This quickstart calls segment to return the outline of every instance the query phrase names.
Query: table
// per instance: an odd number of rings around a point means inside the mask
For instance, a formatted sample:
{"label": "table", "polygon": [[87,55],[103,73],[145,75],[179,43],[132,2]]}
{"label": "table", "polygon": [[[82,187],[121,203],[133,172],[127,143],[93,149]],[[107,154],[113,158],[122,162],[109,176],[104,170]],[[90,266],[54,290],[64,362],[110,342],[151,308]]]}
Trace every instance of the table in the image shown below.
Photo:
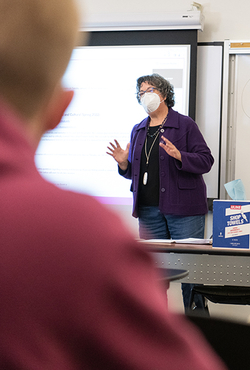
{"label": "table", "polygon": [[185,278],[189,273],[189,271],[188,270],[180,269],[164,268],[160,268],[160,273],[161,275],[160,280],[165,280],[168,282],[179,280]]}
{"label": "table", "polygon": [[240,286],[250,286],[250,257],[250,250],[239,250],[220,248],[213,248],[212,245],[194,244],[186,244],[155,242],[146,242],[142,242],[148,250],[152,253],[157,268],[171,268],[188,270],[190,274],[178,281],[182,282],[198,284],[208,284]]}

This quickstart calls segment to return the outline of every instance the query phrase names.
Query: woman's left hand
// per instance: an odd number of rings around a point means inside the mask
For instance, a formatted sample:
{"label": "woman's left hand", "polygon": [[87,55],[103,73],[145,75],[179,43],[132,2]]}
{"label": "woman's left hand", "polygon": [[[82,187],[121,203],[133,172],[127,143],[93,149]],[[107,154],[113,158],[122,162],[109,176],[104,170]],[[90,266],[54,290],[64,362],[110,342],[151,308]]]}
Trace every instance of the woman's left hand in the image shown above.
{"label": "woman's left hand", "polygon": [[181,154],[179,150],[167,139],[163,136],[161,137],[161,141],[159,145],[165,150],[167,154],[176,159],[180,161],[181,161]]}

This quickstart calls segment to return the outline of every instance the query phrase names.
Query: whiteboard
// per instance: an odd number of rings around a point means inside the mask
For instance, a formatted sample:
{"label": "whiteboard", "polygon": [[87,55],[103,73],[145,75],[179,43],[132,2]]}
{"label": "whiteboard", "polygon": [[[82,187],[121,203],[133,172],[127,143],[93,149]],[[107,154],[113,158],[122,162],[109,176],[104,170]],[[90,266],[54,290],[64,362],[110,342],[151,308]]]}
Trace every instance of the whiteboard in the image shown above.
{"label": "whiteboard", "polygon": [[211,44],[207,43],[205,44],[198,44],[197,53],[197,77],[196,100],[196,121],[211,151],[215,161],[211,171],[203,176],[207,186],[207,198],[218,198],[219,189],[220,153],[220,142],[221,120],[221,109],[222,87],[222,73],[223,51],[223,43],[215,43]]}
{"label": "whiteboard", "polygon": [[96,197],[102,202],[108,204],[132,204],[132,194],[130,190],[130,182],[117,174],[117,165],[113,158],[106,153],[109,142],[115,139],[119,142],[122,148],[126,148],[133,126],[143,120],[147,115],[142,107],[138,102],[136,96],[136,81],[139,76],[157,73],[168,79],[174,87],[175,97],[175,109],[183,114],[188,114],[189,104],[190,56],[192,47],[185,45],[149,45],[85,46],[74,49],[69,65],[63,79],[64,86],[74,90],[74,97],[57,128],[44,134],[36,151],[35,160],[36,165],[42,176],[63,189],[86,193]]}
{"label": "whiteboard", "polygon": [[249,164],[250,140],[250,54],[235,55],[235,69],[234,80],[235,92],[234,90],[235,98],[235,113],[234,117],[235,121],[234,123],[235,127],[235,179],[240,178],[244,185],[247,199],[250,199],[250,175]]}
{"label": "whiteboard", "polygon": [[[183,114],[188,114],[188,101],[194,98],[192,93],[186,87],[194,82],[194,76],[189,78],[179,78],[180,71],[189,71],[189,66],[185,61],[189,61],[191,52],[189,44],[183,45],[156,45],[96,46],[77,48],[71,58],[73,74],[68,87],[75,89],[75,99],[68,109],[56,130],[46,133],[41,141],[36,153],[35,159],[39,172],[46,178],[62,188],[91,194],[106,203],[128,205],[132,202],[130,183],[126,181],[117,174],[117,167],[112,158],[106,155],[106,148],[109,142],[116,138],[124,148],[127,143],[133,126],[145,117],[145,112],[138,104],[135,97],[135,81],[138,76],[154,72],[167,73],[165,77],[171,81],[175,87],[176,109]],[[223,43],[201,43],[197,48],[196,121],[213,155],[215,162],[210,172],[203,176],[207,186],[207,198],[218,198],[219,181],[220,135]],[[181,103],[181,91],[185,91],[186,100],[183,107]],[[82,58],[79,54],[84,51],[92,54]],[[155,52],[159,49],[163,49],[161,57]],[[103,58],[103,50],[109,51],[107,57]],[[102,58],[98,57],[100,49],[102,53]],[[124,78],[120,81],[121,70]],[[145,55],[141,52],[145,49]],[[114,82],[112,86],[111,76]],[[187,82],[183,85],[182,80]],[[134,57],[129,59],[129,55]],[[117,69],[117,74],[113,73]]]}

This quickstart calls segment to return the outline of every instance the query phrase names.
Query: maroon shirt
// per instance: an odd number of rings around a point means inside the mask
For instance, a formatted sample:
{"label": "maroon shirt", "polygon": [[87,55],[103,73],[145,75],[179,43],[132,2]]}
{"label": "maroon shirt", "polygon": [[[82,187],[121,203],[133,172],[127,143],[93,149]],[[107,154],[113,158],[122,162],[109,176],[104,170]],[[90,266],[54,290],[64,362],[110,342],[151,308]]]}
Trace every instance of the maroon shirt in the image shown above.
{"label": "maroon shirt", "polygon": [[76,370],[80,369],[135,370],[226,370],[204,341],[202,337],[184,318],[171,314],[167,311],[165,289],[159,283],[152,259],[125,229],[118,217],[106,209],[91,197],[61,190],[43,179],[36,169],[34,162],[35,148],[32,148],[22,127],[23,123],[2,104],[0,112],[0,199],[1,218],[0,249],[0,370]]}

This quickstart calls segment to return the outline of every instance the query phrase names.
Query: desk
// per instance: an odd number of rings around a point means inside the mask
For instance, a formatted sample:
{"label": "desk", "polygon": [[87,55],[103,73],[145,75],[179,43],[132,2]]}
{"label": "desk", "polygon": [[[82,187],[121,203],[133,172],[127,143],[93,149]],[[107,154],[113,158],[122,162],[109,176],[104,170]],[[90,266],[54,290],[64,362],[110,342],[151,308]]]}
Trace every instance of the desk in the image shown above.
{"label": "desk", "polygon": [[182,279],[186,277],[189,273],[189,271],[188,270],[180,269],[164,268],[160,268],[161,275],[160,280],[165,280],[168,282],[169,282]]}
{"label": "desk", "polygon": [[153,255],[155,262],[157,268],[171,268],[189,270],[189,275],[178,281],[182,282],[198,284],[207,284],[243,286],[250,286],[250,250],[238,250],[219,248],[214,248],[210,245],[185,244],[169,243],[145,242],[145,246]]}

